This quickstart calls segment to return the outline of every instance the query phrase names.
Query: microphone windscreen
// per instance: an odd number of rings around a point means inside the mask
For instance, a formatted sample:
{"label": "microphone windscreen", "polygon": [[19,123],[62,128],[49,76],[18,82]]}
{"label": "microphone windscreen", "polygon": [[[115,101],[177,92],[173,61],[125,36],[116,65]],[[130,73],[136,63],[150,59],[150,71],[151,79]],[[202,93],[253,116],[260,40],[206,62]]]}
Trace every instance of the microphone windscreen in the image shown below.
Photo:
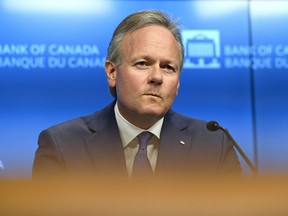
{"label": "microphone windscreen", "polygon": [[220,128],[217,126],[219,126],[218,122],[214,121],[209,121],[206,126],[209,131],[216,131]]}

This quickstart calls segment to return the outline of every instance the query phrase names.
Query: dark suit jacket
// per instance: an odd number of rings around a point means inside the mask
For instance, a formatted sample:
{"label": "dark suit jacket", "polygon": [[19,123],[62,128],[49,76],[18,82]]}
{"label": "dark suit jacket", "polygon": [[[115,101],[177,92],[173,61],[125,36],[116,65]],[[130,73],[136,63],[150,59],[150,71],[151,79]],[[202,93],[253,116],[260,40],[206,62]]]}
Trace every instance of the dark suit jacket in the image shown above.
{"label": "dark suit jacket", "polygon": [[[114,102],[103,109],[93,114],[75,119],[52,127],[46,130],[42,131],[39,137],[39,146],[36,152],[33,170],[33,177],[50,175],[54,176],[71,175],[81,175],[84,173],[96,174],[98,176],[115,175],[122,176],[127,176],[124,154],[114,113]],[[231,143],[222,131],[213,132],[206,130],[206,122],[184,116],[171,110],[165,116],[161,133],[161,137],[156,169],[155,176],[163,174],[172,173],[192,174],[199,171],[208,172],[212,171],[220,174],[241,173],[241,168],[236,154]]]}

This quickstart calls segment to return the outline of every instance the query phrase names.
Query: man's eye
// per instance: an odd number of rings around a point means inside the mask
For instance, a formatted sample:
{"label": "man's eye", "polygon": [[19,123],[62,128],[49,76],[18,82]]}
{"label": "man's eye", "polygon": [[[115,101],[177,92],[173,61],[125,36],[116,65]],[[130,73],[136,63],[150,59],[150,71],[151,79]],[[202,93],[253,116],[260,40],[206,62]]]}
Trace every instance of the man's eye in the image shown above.
{"label": "man's eye", "polygon": [[139,61],[141,62],[137,62],[135,65],[136,67],[142,69],[142,68],[146,68],[148,66],[147,62],[143,61]]}
{"label": "man's eye", "polygon": [[175,68],[169,65],[166,65],[162,67],[167,73],[174,73],[175,72]]}

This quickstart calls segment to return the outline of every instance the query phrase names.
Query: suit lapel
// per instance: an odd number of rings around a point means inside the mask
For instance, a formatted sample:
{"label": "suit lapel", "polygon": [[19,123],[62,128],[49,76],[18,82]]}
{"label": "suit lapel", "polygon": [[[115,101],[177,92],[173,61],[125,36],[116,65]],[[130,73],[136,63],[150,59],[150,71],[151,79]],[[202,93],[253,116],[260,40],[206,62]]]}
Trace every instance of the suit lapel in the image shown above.
{"label": "suit lapel", "polygon": [[87,138],[85,142],[89,155],[94,163],[98,174],[105,176],[113,175],[122,176],[127,176],[126,166],[125,161],[123,150],[118,128],[115,117],[114,112],[114,102],[99,112],[95,114],[95,116],[88,122],[88,126],[93,135]]}
{"label": "suit lapel", "polygon": [[172,111],[169,111],[166,115],[164,121],[162,129],[161,134],[160,146],[158,155],[157,164],[156,174],[163,174],[167,173],[168,174],[172,172],[177,172],[184,167],[186,158],[188,154],[189,150],[191,146],[191,136],[186,129],[187,129],[187,125],[185,121],[179,115]]}
{"label": "suit lapel", "polygon": [[[115,117],[114,110],[114,102],[94,115],[87,123],[89,130],[93,133],[88,137],[86,138],[85,142],[87,150],[96,168],[98,174],[107,176],[108,175],[114,175],[127,177],[127,173],[123,149],[118,128]],[[161,132],[161,137],[157,162],[156,175],[180,171],[185,165],[185,160],[191,147],[191,142],[192,138],[187,129],[187,124],[180,115],[170,110],[166,115],[164,121]]]}

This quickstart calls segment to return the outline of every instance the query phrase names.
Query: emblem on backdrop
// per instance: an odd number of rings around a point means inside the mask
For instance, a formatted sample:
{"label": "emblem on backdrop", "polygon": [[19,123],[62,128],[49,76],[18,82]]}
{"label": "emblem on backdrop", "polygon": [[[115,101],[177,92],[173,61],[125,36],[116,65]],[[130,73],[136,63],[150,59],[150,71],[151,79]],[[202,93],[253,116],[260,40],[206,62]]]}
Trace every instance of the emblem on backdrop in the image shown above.
{"label": "emblem on backdrop", "polygon": [[221,55],[220,44],[220,34],[218,30],[182,30],[182,38],[184,46],[185,51],[184,62],[184,68],[208,69],[218,69],[222,67],[219,61]]}

